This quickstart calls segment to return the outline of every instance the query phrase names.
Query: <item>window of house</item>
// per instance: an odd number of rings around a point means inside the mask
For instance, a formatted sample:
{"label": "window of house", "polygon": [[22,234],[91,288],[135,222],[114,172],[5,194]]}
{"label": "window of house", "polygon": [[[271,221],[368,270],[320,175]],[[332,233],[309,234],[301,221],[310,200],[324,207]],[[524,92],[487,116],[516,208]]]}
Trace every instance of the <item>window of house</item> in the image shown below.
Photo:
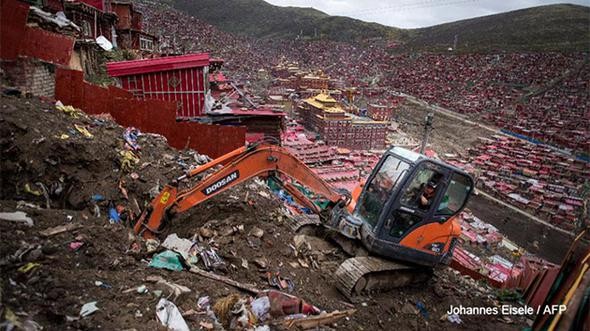
{"label": "window of house", "polygon": [[150,39],[142,37],[140,37],[140,49],[149,51],[153,50],[153,41]]}
{"label": "window of house", "polygon": [[82,24],[82,31],[84,36],[92,36],[92,29],[90,24],[91,23],[87,21],[83,21]]}

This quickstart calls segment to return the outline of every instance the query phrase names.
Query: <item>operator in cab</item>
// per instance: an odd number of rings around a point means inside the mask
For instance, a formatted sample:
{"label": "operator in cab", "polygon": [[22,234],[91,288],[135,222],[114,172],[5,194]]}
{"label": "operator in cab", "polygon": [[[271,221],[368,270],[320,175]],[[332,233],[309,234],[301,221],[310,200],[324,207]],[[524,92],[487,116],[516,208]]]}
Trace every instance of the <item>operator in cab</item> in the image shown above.
{"label": "operator in cab", "polygon": [[435,196],[437,184],[435,181],[429,181],[426,185],[420,197],[418,202],[418,206],[420,209],[427,210],[429,209]]}
{"label": "operator in cab", "polygon": [[422,184],[409,191],[407,195],[408,199],[408,204],[413,207],[422,210],[428,210],[430,207],[436,195],[436,189],[438,185],[436,181],[430,179],[426,184]]}

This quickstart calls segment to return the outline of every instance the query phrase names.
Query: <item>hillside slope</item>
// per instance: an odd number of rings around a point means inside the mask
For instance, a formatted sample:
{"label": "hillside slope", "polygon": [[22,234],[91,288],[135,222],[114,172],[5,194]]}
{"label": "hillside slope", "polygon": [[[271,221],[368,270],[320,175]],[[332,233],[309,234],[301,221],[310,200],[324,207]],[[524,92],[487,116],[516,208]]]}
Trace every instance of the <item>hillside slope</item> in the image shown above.
{"label": "hillside slope", "polygon": [[171,2],[176,8],[184,11],[193,16],[197,17],[230,33],[247,35],[259,38],[323,38],[340,41],[350,41],[362,39],[395,37],[400,34],[400,29],[389,27],[374,23],[369,23],[347,17],[333,16],[311,8],[285,7],[274,6],[262,0],[202,0],[198,1],[184,0],[172,0]]}
{"label": "hillside slope", "polygon": [[202,0],[198,1],[184,0],[167,0],[176,8],[232,34],[243,35],[259,38],[269,38],[292,39],[299,37],[305,39],[324,39],[347,42],[376,39],[394,39],[402,43],[399,51],[424,50],[442,51],[454,46],[455,39],[457,39],[457,50],[466,52],[493,51],[500,50],[511,51],[534,50],[538,51],[549,50],[588,50],[590,46],[590,7],[566,4],[541,6],[453,22],[420,29],[400,29],[362,21],[346,17],[332,16],[312,8],[282,7],[272,5],[262,0]]}
{"label": "hillside slope", "polygon": [[588,50],[590,45],[590,7],[565,4],[536,7],[448,23],[420,29],[408,30],[410,37],[406,40],[405,49],[420,49],[443,50],[454,45],[455,36],[457,36],[457,50],[461,51],[516,50]]}

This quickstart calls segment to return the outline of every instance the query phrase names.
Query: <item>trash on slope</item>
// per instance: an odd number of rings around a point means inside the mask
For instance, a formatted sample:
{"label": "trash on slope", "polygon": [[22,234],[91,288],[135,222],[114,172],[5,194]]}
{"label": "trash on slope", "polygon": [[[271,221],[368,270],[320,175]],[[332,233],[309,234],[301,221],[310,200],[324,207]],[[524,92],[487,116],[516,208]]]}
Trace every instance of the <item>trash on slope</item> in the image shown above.
{"label": "trash on slope", "polygon": [[169,250],[164,251],[158,254],[154,255],[149,265],[150,267],[167,269],[174,271],[182,271],[184,268],[181,262],[178,254]]}
{"label": "trash on slope", "polygon": [[127,146],[132,150],[136,151],[141,149],[137,141],[138,137],[142,134],[140,130],[135,128],[136,127],[128,127],[125,131],[123,135],[125,141]]}
{"label": "trash on slope", "polygon": [[175,304],[163,298],[161,298],[156,306],[156,313],[157,317],[161,324],[171,331],[191,331],[179,310]]}
{"label": "trash on slope", "polygon": [[100,309],[95,305],[97,305],[97,301],[92,301],[94,302],[89,302],[83,305],[82,307],[79,315],[82,317],[85,317],[90,315],[94,313]]}
{"label": "trash on slope", "polygon": [[0,219],[13,222],[21,223],[28,226],[33,226],[34,224],[33,220],[29,217],[28,217],[26,213],[21,211],[18,211],[14,212],[1,212],[0,215]]}

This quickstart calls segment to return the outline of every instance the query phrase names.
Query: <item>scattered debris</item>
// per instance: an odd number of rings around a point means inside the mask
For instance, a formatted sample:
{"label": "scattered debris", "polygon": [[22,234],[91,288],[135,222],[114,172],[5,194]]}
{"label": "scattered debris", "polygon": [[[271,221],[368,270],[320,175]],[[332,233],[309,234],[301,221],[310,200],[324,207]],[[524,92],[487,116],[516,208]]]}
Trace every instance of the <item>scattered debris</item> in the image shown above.
{"label": "scattered debris", "polygon": [[97,301],[92,301],[94,302],[89,302],[83,305],[80,311],[80,314],[78,314],[82,317],[86,317],[94,313],[100,309],[97,306]]}
{"label": "scattered debris", "polygon": [[154,255],[149,265],[150,267],[157,268],[162,268],[174,271],[182,271],[184,268],[181,262],[178,254],[169,250],[164,251],[158,254]]}
{"label": "scattered debris", "polygon": [[174,295],[174,299],[176,300],[181,296],[185,294],[191,293],[191,289],[187,287],[178,284],[172,283],[169,282],[165,280],[160,276],[148,276],[147,279],[148,282],[154,282],[158,284],[161,284],[167,287],[172,290],[172,292]]}
{"label": "scattered debris", "polygon": [[226,284],[243,290],[251,293],[256,294],[261,291],[251,285],[238,282],[226,277],[215,274],[211,272],[205,271],[195,267],[190,267],[189,271],[207,278],[222,282]]}
{"label": "scattered debris", "polygon": [[191,264],[191,258],[193,257],[190,253],[193,244],[190,240],[186,239],[179,238],[175,232],[167,237],[161,245],[163,247],[174,251],[182,255],[182,256],[187,263]]}
{"label": "scattered debris", "polygon": [[66,232],[72,231],[78,229],[82,227],[82,225],[77,223],[67,223],[69,224],[62,225],[55,227],[49,228],[42,231],[40,231],[40,235],[44,237],[47,237],[55,235]]}
{"label": "scattered debris", "polygon": [[164,326],[169,330],[174,331],[191,331],[179,310],[175,304],[163,298],[161,298],[156,306],[156,314],[159,321]]}
{"label": "scattered debris", "polygon": [[34,224],[33,220],[29,217],[28,217],[26,213],[21,211],[18,211],[14,212],[0,212],[0,219],[2,220],[14,222],[21,223],[28,226],[33,226]]}
{"label": "scattered debris", "polygon": [[352,310],[340,311],[336,311],[329,313],[306,317],[289,319],[291,318],[286,318],[282,325],[288,328],[297,328],[306,330],[332,324],[344,318],[352,316],[357,310],[351,309]]}
{"label": "scattered debris", "polygon": [[250,236],[251,235],[257,238],[262,238],[263,234],[264,236],[264,231],[261,229],[257,227],[253,227],[250,232]]}

